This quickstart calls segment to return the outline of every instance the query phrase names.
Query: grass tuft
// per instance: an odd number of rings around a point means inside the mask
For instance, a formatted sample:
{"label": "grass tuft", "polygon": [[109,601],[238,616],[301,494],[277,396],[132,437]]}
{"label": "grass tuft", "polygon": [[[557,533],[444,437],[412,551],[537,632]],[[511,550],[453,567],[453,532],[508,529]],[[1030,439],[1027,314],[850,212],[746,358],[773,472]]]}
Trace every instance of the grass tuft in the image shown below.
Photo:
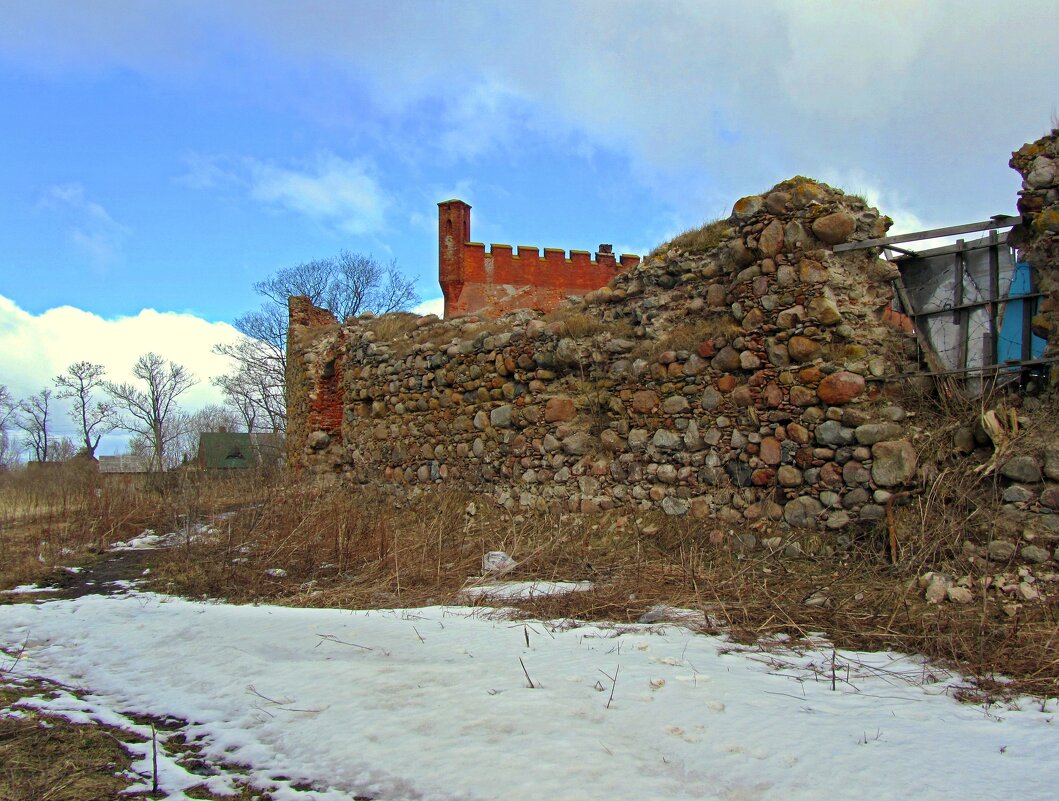
{"label": "grass tuft", "polygon": [[414,331],[420,316],[409,312],[393,312],[373,319],[369,323],[370,328],[375,334],[378,342],[391,342]]}
{"label": "grass tuft", "polygon": [[573,304],[563,304],[552,310],[549,314],[544,316],[544,322],[553,323],[559,323],[558,328],[559,336],[577,339],[585,339],[607,332],[616,337],[629,337],[633,336],[631,325],[627,321],[615,322],[606,322],[597,316],[593,315]]}
{"label": "grass tuft", "polygon": [[733,233],[726,218],[721,218],[705,223],[699,227],[686,230],[667,242],[660,245],[650,252],[649,258],[671,250],[695,254],[708,252],[726,240]]}

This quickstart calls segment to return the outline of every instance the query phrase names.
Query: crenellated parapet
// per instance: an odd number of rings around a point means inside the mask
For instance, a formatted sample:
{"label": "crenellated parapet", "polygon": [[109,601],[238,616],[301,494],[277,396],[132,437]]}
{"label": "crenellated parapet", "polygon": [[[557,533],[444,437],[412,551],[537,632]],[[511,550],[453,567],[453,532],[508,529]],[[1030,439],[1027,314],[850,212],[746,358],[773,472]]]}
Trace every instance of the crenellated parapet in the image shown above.
{"label": "crenellated parapet", "polygon": [[587,251],[544,248],[543,253],[536,247],[478,243],[470,241],[470,206],[459,199],[439,203],[439,279],[445,298],[445,319],[472,313],[489,317],[520,309],[533,309],[547,313],[568,297],[582,295],[605,286],[622,271],[639,264],[639,256],[624,254],[617,258],[605,245],[594,255]]}

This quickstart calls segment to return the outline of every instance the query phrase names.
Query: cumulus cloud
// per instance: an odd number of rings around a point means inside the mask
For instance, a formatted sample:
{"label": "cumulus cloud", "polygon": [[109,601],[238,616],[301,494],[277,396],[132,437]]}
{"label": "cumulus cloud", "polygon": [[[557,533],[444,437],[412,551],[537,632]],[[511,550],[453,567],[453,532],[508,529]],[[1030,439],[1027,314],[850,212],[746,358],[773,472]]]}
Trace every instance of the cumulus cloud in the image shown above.
{"label": "cumulus cloud", "polygon": [[[145,309],[133,316],[108,319],[71,306],[50,309],[40,314],[31,314],[0,294],[0,353],[4,353],[2,382],[16,398],[23,398],[51,385],[51,380],[73,362],[84,360],[105,365],[108,380],[136,382],[130,370],[140,355],[150,350],[186,367],[200,382],[180,398],[181,406],[190,410],[212,403],[221,403],[224,398],[208,379],[231,370],[229,360],[210,352],[216,343],[236,341],[238,334],[229,324],[206,321],[193,315]],[[58,428],[64,432],[65,414]],[[107,442],[113,449],[116,441],[112,439]]]}
{"label": "cumulus cloud", "polygon": [[41,207],[55,211],[64,219],[70,240],[75,247],[90,258],[98,267],[105,267],[116,259],[131,231],[112,217],[102,205],[88,198],[82,185],[75,182],[55,185],[47,188],[40,201]]}
{"label": "cumulus cloud", "polygon": [[444,297],[427,299],[420,303],[411,310],[414,314],[425,315],[433,314],[439,317],[444,317]]}

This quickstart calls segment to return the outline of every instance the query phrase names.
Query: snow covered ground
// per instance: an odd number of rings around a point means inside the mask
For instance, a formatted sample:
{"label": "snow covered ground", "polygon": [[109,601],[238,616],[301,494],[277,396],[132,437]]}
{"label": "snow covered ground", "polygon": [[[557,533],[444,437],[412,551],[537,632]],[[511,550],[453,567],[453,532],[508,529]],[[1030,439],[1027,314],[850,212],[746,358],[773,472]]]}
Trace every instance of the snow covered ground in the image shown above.
{"label": "snow covered ground", "polygon": [[230,512],[211,516],[211,523],[201,522],[195,522],[189,525],[186,530],[176,531],[160,534],[151,529],[146,529],[140,534],[126,541],[120,541],[113,543],[109,550],[115,552],[142,550],[151,550],[178,545],[188,542],[198,542],[218,532],[215,525],[232,516]]}
{"label": "snow covered ground", "polygon": [[21,585],[5,590],[0,591],[0,594],[28,594],[49,593],[58,592],[59,588],[49,587],[45,587],[35,584]]}
{"label": "snow covered ground", "polygon": [[[677,626],[558,625],[498,619],[490,610],[454,607],[368,612],[199,603],[133,591],[126,595],[0,606],[0,644],[11,654],[26,646],[17,664],[0,656],[0,667],[90,689],[85,697],[36,702],[91,718],[142,712],[185,719],[212,758],[250,765],[255,783],[274,787],[277,799],[349,800],[355,795],[384,799],[620,800],[869,798],[874,799],[1055,799],[1059,769],[1059,716],[1056,701],[1028,700],[1014,707],[967,706],[951,699],[953,679],[910,656],[845,652],[738,649],[721,637],[697,635]],[[164,763],[161,777],[174,798],[183,798],[180,771]],[[300,781],[317,784],[310,791],[291,788]]]}
{"label": "snow covered ground", "polygon": [[541,581],[507,581],[505,582],[492,582],[465,587],[459,593],[467,598],[488,598],[498,600],[531,599],[544,596],[587,591],[592,589],[593,584],[587,581],[573,582]]}

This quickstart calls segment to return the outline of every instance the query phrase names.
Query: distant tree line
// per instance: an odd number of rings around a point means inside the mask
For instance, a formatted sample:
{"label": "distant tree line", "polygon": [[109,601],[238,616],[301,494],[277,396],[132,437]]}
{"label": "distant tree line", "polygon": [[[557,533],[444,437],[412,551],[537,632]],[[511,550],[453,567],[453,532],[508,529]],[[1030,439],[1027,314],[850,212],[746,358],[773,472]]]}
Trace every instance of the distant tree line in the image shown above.
{"label": "distant tree line", "polygon": [[[93,458],[103,437],[117,429],[131,433],[129,452],[146,458],[155,470],[165,470],[191,458],[197,450],[199,434],[212,431],[286,432],[286,372],[287,297],[305,294],[313,304],[329,310],[340,320],[368,311],[380,314],[406,309],[418,300],[412,281],[399,273],[394,262],[384,265],[370,257],[343,251],[336,257],[308,262],[281,269],[253,287],[264,299],[259,309],[237,317],[234,324],[243,337],[236,343],[215,346],[215,352],[233,359],[234,367],[229,373],[210,380],[226,398],[223,406],[210,405],[190,414],[179,407],[179,398],[198,382],[186,368],[153,352],[144,353],[132,367],[133,382],[108,382],[104,366],[88,361],[75,362],[34,395],[16,400],[5,385],[0,385],[0,467],[12,464],[25,452],[38,462],[66,461],[79,453]],[[56,400],[69,401],[67,412],[75,436],[54,436]]]}
{"label": "distant tree line", "polygon": [[[52,387],[45,387],[29,397],[16,401],[5,386],[0,386],[0,464],[10,464],[22,452],[28,452],[35,462],[65,461],[78,454],[94,457],[102,437],[118,428],[133,434],[132,449],[148,456],[155,470],[165,470],[180,458],[175,446],[195,419],[178,408],[177,399],[197,382],[185,368],[150,351],[139,358],[132,369],[136,382],[119,384],[105,380],[105,369],[102,365],[86,361],[75,362],[52,380]],[[69,400],[68,416],[74,427],[75,437],[55,437],[54,400]],[[19,440],[13,441],[8,431],[21,432]]]}

